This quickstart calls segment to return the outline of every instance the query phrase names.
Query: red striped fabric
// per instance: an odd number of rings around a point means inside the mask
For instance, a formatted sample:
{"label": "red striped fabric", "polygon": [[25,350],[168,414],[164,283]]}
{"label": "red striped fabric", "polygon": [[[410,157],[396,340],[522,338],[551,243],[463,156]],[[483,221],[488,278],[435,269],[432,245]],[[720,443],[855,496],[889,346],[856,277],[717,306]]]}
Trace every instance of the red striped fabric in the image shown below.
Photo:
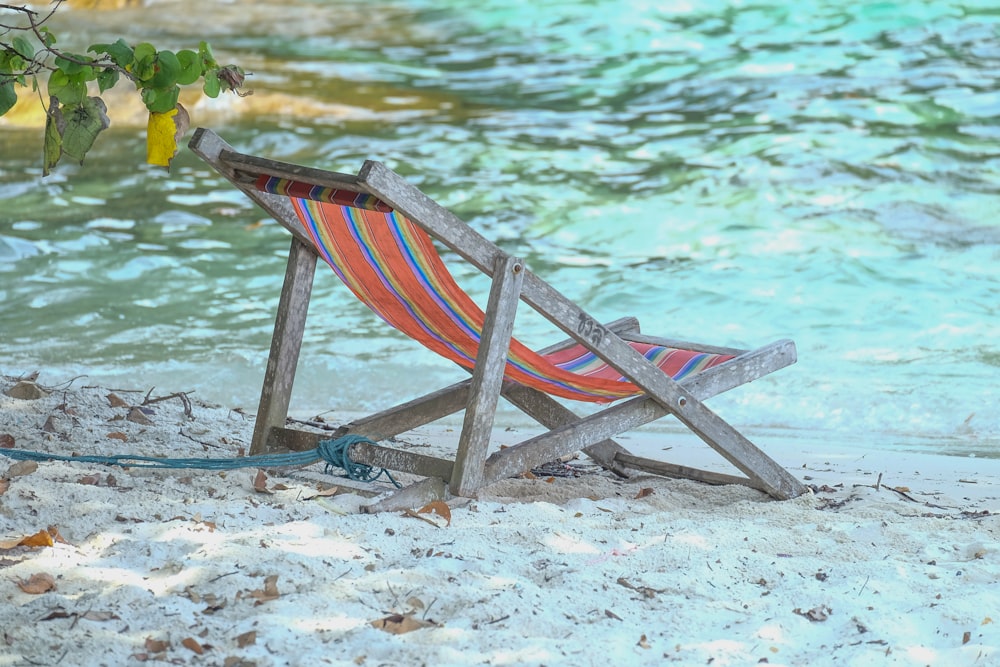
{"label": "red striped fabric", "polygon": [[[467,368],[473,368],[484,320],[484,312],[454,280],[427,234],[405,217],[393,211],[365,209],[331,203],[348,199],[355,193],[325,193],[321,201],[300,196],[291,199],[298,216],[309,233],[319,253],[354,294],[385,321],[437,353]],[[580,344],[543,357],[514,339],[511,343],[505,377],[556,396],[591,402],[608,402],[638,394],[642,391]],[[673,379],[680,379],[726,362],[733,356],[710,354],[640,343],[628,343]],[[292,187],[263,184],[262,190],[293,192]]]}

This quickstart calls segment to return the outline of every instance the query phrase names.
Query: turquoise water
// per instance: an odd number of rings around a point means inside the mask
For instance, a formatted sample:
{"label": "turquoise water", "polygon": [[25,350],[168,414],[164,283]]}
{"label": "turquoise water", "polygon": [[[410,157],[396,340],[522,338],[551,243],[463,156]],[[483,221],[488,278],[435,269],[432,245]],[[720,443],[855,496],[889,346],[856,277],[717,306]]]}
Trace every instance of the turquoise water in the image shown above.
{"label": "turquoise water", "polygon": [[[197,3],[161,2],[135,13],[75,13],[72,24],[89,42],[132,31],[163,43],[189,44],[191,33],[209,38],[219,55],[251,68],[254,97],[194,107],[193,116],[242,149],[280,159],[349,171],[369,156],[385,161],[604,320],[634,313],[648,332],[718,344],[753,346],[786,336],[798,342],[799,364],[711,401],[711,407],[741,426],[849,445],[1000,456],[1000,10],[993,1],[831,2],[516,2],[309,2],[293,0],[276,7],[246,2],[203,8]],[[140,134],[125,123],[103,137],[86,165],[39,179],[40,132],[0,126],[0,371],[11,374],[41,369],[52,381],[85,372],[92,381],[187,391],[229,405],[255,408],[289,238],[185,150],[170,174],[144,166]],[[463,375],[388,331],[325,274],[317,283],[296,391],[296,405],[304,411],[382,408]],[[523,317],[517,333],[540,346],[556,336],[536,318]]]}

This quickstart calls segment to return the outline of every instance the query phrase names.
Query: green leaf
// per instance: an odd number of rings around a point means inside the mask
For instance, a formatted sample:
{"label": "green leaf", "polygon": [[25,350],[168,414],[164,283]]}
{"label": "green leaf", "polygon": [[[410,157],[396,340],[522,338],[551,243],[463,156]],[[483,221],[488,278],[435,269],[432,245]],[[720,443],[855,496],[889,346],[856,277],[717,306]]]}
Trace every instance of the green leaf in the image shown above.
{"label": "green leaf", "polygon": [[15,36],[12,41],[12,47],[14,51],[27,60],[31,60],[34,58],[35,50],[31,42],[22,36]]}
{"label": "green leaf", "polygon": [[49,95],[57,98],[63,104],[76,104],[81,103],[87,92],[86,84],[82,81],[74,77],[70,77],[64,72],[60,70],[55,70],[50,76],[48,83],[48,89]]}
{"label": "green leaf", "polygon": [[17,99],[17,95],[14,89],[14,81],[5,81],[0,86],[0,116],[4,115],[8,111],[13,107]]}
{"label": "green leaf", "polygon": [[54,33],[51,32],[48,27],[42,26],[39,30],[39,32],[42,36],[44,46],[49,47],[53,46],[56,43],[57,39]]}
{"label": "green leaf", "polygon": [[118,71],[110,69],[101,70],[97,75],[97,80],[100,92],[104,92],[109,89],[115,86],[119,80],[120,76]]}
{"label": "green leaf", "polygon": [[[83,70],[84,66],[72,60],[60,56],[55,58],[54,63],[56,67],[68,75],[77,74]],[[75,56],[75,54],[66,54],[70,56]]]}
{"label": "green leaf", "polygon": [[137,45],[134,49],[134,60],[139,61],[152,57],[156,55],[156,50],[154,46],[146,41]]}
{"label": "green leaf", "polygon": [[140,82],[147,83],[156,73],[155,65],[156,61],[156,52],[154,47],[148,43],[141,43],[135,47],[134,54],[134,61],[132,65],[132,73]]}
{"label": "green leaf", "polygon": [[199,42],[199,50],[198,52],[204,63],[206,68],[213,68],[217,66],[212,49],[209,43],[204,41]]}
{"label": "green leaf", "polygon": [[177,83],[181,85],[187,85],[195,83],[202,74],[202,64],[198,54],[190,50],[182,50],[176,53],[181,70],[177,79]]}
{"label": "green leaf", "polygon": [[203,91],[209,98],[217,98],[221,91],[221,82],[220,82],[217,70],[205,71],[204,78]]}
{"label": "green leaf", "polygon": [[141,92],[141,96],[144,103],[149,111],[155,113],[165,113],[175,108],[177,104],[180,90],[176,85],[170,88],[144,88]]}
{"label": "green leaf", "polygon": [[152,88],[168,88],[177,84],[179,75],[181,71],[181,66],[177,56],[172,52],[168,50],[157,52],[153,67],[154,72],[147,85]]}
{"label": "green leaf", "polygon": [[50,107],[47,115],[43,146],[43,175],[47,176],[57,164],[62,154],[62,136],[59,127],[62,117],[57,98],[50,98]]}
{"label": "green leaf", "polygon": [[95,44],[88,47],[88,52],[92,52],[99,56],[106,53],[117,66],[124,68],[133,63],[135,59],[133,49],[123,39],[119,39],[118,41],[112,44]]}
{"label": "green leaf", "polygon": [[62,131],[62,153],[82,163],[87,153],[93,145],[99,133],[107,128],[110,124],[105,103],[100,97],[86,97],[82,102],[76,105],[65,105],[62,110],[65,125]]}
{"label": "green leaf", "polygon": [[155,59],[155,55],[141,60],[137,59],[130,67],[130,71],[137,80],[137,87],[144,87],[155,73],[154,65]]}
{"label": "green leaf", "polygon": [[23,72],[28,62],[19,55],[11,51],[0,51],[0,72],[11,73]]}
{"label": "green leaf", "polygon": [[146,60],[152,61],[156,56],[156,47],[148,42],[144,42],[135,45],[135,50],[132,55],[137,63]]}

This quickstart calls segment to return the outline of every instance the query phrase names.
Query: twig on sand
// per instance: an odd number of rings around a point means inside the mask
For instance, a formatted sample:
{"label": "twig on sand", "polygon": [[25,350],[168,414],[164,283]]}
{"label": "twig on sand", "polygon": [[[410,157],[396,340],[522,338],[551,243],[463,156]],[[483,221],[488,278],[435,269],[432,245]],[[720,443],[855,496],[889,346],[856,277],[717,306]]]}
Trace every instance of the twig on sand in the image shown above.
{"label": "twig on sand", "polygon": [[[52,392],[60,390],[69,390],[74,382],[79,379],[84,378],[89,376],[86,375],[78,375],[57,385],[54,385],[50,387],[46,386],[42,386],[45,390]],[[37,378],[37,371],[35,375]]]}
{"label": "twig on sand", "polygon": [[212,443],[204,441],[199,440],[189,434],[184,432],[183,428],[179,429],[179,434],[184,437],[196,443],[201,445],[205,448],[219,448],[219,445]]}
{"label": "twig on sand", "polygon": [[193,418],[193,413],[192,404],[187,394],[194,392],[176,392],[165,396],[154,398],[149,398],[155,388],[154,386],[147,393],[141,405],[145,406],[175,398],[179,398],[184,406],[184,413],[186,417]]}
{"label": "twig on sand", "polygon": [[880,473],[874,485],[862,484],[853,484],[854,488],[862,487],[871,488],[879,491],[884,488],[897,494],[905,499],[915,503],[921,504],[927,507],[943,510],[956,510],[960,508],[939,505],[918,499],[909,494],[909,489],[898,487],[894,487],[886,485],[883,488],[882,481],[882,473]]}

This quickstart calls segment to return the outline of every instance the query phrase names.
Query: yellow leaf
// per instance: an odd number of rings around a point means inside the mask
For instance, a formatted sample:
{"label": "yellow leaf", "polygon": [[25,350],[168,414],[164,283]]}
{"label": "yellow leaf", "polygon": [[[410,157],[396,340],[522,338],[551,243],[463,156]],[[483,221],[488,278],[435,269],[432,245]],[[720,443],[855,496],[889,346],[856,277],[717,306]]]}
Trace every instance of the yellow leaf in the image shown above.
{"label": "yellow leaf", "polygon": [[28,536],[21,539],[17,545],[34,548],[46,547],[50,547],[54,546],[54,541],[51,534],[46,530],[42,530],[32,535]]}
{"label": "yellow leaf", "polygon": [[169,167],[171,161],[177,153],[179,140],[187,130],[189,123],[189,117],[184,107],[178,104],[176,108],[164,113],[150,112],[147,127],[147,163],[157,166]]}

